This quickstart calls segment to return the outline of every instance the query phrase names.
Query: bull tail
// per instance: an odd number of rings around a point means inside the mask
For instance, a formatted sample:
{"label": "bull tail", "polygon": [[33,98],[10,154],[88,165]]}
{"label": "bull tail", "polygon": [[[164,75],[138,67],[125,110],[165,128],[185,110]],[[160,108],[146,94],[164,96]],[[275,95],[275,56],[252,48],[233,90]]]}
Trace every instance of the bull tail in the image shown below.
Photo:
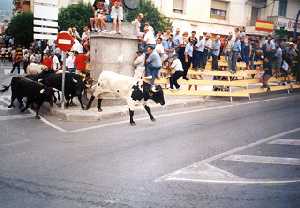
{"label": "bull tail", "polygon": [[2,91],[2,93],[7,91],[10,87],[12,85],[9,85],[5,86],[7,85],[2,85],[3,88],[0,90],[1,93]]}

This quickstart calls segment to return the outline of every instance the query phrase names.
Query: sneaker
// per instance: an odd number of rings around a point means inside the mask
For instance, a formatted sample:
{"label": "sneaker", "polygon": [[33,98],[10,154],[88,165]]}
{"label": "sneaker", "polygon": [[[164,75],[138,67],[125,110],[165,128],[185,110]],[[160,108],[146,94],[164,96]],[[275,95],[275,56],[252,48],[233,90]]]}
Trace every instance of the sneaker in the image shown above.
{"label": "sneaker", "polygon": [[121,35],[122,34],[121,31],[115,33]]}
{"label": "sneaker", "polygon": [[97,32],[102,32],[102,30],[100,29],[98,29]]}
{"label": "sneaker", "polygon": [[112,34],[116,34],[116,31],[111,31],[108,33]]}
{"label": "sneaker", "polygon": [[107,33],[109,31],[105,29],[103,30],[102,31],[102,32]]}

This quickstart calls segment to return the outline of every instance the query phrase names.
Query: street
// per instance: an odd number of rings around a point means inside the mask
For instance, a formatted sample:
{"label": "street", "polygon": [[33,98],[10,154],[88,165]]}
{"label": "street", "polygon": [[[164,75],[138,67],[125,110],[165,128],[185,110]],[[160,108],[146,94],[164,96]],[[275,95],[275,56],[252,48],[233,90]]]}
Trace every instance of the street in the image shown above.
{"label": "street", "polygon": [[[259,207],[286,208],[300,208],[300,93],[294,93],[260,97],[250,102],[243,100],[231,103],[223,101],[208,102],[203,106],[172,110],[163,110],[154,112],[158,122],[152,123],[146,115],[136,116],[137,127],[130,127],[127,120],[110,120],[98,122],[65,122],[52,116],[45,116],[39,121],[29,112],[22,114],[16,109],[6,109],[10,94],[2,94],[0,98],[0,208],[59,208],[93,207],[134,208],[160,208],[167,207],[178,208],[207,207],[238,208],[242,207],[253,208]],[[1,80],[8,80],[8,76],[1,74]]]}

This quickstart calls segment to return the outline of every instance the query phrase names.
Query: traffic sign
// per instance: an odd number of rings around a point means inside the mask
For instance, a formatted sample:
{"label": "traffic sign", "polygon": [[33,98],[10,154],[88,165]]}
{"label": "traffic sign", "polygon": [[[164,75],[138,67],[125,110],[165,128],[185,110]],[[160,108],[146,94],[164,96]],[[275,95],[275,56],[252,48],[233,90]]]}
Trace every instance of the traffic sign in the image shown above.
{"label": "traffic sign", "polygon": [[57,36],[57,47],[61,49],[62,51],[66,52],[70,51],[74,43],[74,39],[68,32],[64,31],[62,32],[60,32]]}

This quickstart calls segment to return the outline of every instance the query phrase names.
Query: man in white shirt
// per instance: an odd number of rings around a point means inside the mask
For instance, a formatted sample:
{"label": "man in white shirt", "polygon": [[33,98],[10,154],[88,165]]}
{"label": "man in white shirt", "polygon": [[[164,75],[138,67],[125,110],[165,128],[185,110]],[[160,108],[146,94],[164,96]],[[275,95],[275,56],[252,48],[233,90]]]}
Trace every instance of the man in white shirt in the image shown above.
{"label": "man in white shirt", "polygon": [[169,60],[171,60],[171,64],[170,68],[174,70],[175,71],[172,75],[170,79],[170,88],[173,89],[173,86],[175,86],[177,90],[178,88],[179,90],[180,86],[177,81],[179,78],[184,76],[184,69],[183,69],[181,61],[178,59],[177,55],[175,55]]}
{"label": "man in white shirt", "polygon": [[165,51],[164,47],[162,43],[162,38],[158,38],[156,44],[157,42],[156,47],[155,49],[156,51],[160,56],[163,63],[164,62],[166,58],[165,55]]}
{"label": "man in white shirt", "polygon": [[195,68],[203,68],[204,51],[205,45],[205,40],[203,36],[199,36],[199,40],[195,46],[196,66],[193,67]]}
{"label": "man in white shirt", "polygon": [[145,32],[144,37],[144,43],[146,47],[149,46],[153,47],[154,49],[156,45],[156,42],[154,34],[149,28],[148,26],[145,26],[144,31]]}
{"label": "man in white shirt", "polygon": [[59,59],[57,55],[58,54],[54,54],[52,60],[52,68],[54,72],[55,72],[59,71],[61,67]]}
{"label": "man in white shirt", "polygon": [[212,40],[210,38],[210,34],[207,34],[205,38],[205,46],[204,51],[203,66],[204,70],[207,62],[207,61],[209,58],[212,45]]}
{"label": "man in white shirt", "polygon": [[69,51],[68,56],[66,60],[66,67],[69,72],[74,73],[76,72],[75,65],[75,57],[73,53],[71,51],[70,53]]}

